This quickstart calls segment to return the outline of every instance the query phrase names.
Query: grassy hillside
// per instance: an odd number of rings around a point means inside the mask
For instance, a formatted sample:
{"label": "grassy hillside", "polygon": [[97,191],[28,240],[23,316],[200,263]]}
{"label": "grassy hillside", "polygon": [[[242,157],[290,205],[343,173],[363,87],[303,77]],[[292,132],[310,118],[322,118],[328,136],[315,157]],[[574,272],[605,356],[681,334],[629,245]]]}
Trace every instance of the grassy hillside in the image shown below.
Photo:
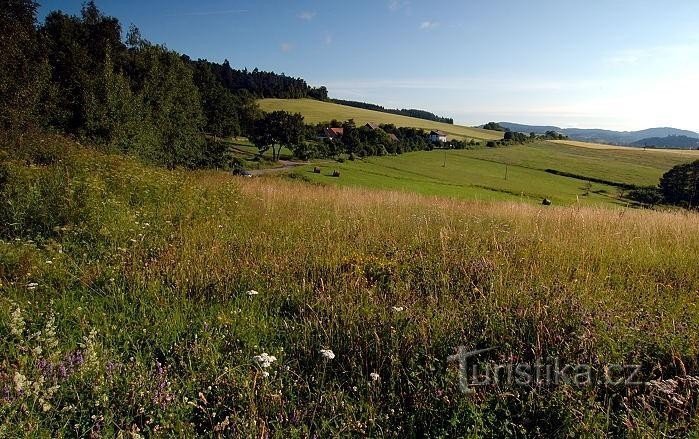
{"label": "grassy hillside", "polygon": [[[595,183],[588,186],[585,177],[608,182],[643,186],[657,184],[660,176],[674,165],[688,161],[687,157],[670,153],[666,154],[647,153],[641,150],[609,150],[591,149],[547,142],[499,148],[484,148],[472,150],[428,151],[415,152],[393,157],[375,157],[342,163],[328,162],[320,164],[323,169],[322,174],[313,174],[312,169],[315,165],[300,169],[295,172],[315,182],[352,186],[394,189],[430,195],[439,195],[476,200],[520,200],[538,202],[543,198],[550,198],[557,204],[624,204],[618,198],[619,190],[614,185]],[[580,176],[576,178],[554,175],[546,170],[552,170]],[[335,168],[341,172],[340,179],[329,176]]]}
{"label": "grassy hillside", "polygon": [[552,142],[564,145],[593,149],[602,149],[624,151],[642,151],[648,155],[654,155],[663,156],[669,154],[673,154],[683,156],[692,159],[699,159],[699,150],[671,149],[667,148],[663,149],[645,149],[638,147],[621,146],[586,142],[570,140],[557,140]]}
{"label": "grassy hillside", "polygon": [[369,122],[380,123],[391,123],[397,126],[401,126],[421,128],[428,130],[441,130],[447,133],[450,137],[459,139],[468,138],[490,140],[497,140],[502,139],[502,133],[456,125],[453,125],[386,113],[368,110],[308,99],[287,100],[283,99],[265,99],[258,101],[263,111],[285,110],[291,112],[299,112],[303,115],[307,123],[327,122],[333,119],[342,120],[354,119],[357,124],[364,124]]}
{"label": "grassy hillside", "polygon": [[[403,193],[317,186],[275,178],[243,179],[219,172],[185,172],[149,167],[122,156],[102,154],[56,138],[25,139],[25,146],[0,156],[0,436],[240,436],[244,437],[417,436],[625,436],[684,435],[698,427],[693,417],[699,361],[699,276],[694,255],[699,247],[699,215],[631,210],[546,208],[518,203],[462,202]],[[460,345],[467,349],[496,348],[475,360],[481,364],[506,361],[588,363],[600,377],[608,364],[641,364],[640,385],[501,383],[477,387],[473,395],[460,392],[458,368],[446,360]]]}

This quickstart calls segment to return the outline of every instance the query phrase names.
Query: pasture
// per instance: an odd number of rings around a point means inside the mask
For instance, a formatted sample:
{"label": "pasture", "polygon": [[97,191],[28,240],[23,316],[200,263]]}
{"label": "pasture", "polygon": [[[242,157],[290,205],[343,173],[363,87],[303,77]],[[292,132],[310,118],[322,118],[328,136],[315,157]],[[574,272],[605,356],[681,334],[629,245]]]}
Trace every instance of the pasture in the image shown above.
{"label": "pasture", "polygon": [[[520,200],[530,202],[539,202],[546,197],[558,204],[609,205],[625,205],[625,201],[620,199],[618,185],[652,186],[657,184],[661,175],[673,166],[690,160],[687,156],[670,153],[662,153],[639,150],[615,150],[593,149],[547,142],[496,148],[480,148],[469,150],[438,150],[407,153],[397,156],[373,157],[340,163],[328,161],[313,164],[295,171],[297,175],[319,183],[398,190],[428,195],[447,196],[471,200]],[[312,169],[319,164],[324,170],[320,174],[313,174]],[[341,172],[340,179],[329,176],[335,168]],[[576,177],[557,175],[550,171],[569,174]]]}

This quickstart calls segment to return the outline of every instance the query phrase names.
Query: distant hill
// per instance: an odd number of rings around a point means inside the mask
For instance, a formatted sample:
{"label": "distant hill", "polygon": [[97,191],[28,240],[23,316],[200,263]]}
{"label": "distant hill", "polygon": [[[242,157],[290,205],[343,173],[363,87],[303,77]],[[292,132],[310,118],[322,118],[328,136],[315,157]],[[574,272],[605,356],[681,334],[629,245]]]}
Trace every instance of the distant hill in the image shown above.
{"label": "distant hill", "polygon": [[508,122],[498,122],[503,127],[517,132],[543,134],[547,131],[555,131],[565,135],[574,140],[601,143],[638,146],[633,144],[644,139],[655,138],[665,138],[671,136],[676,136],[685,137],[693,139],[699,139],[699,133],[668,127],[663,127],[647,129],[638,131],[617,131],[597,129],[562,128],[554,126],[547,126],[527,125]]}
{"label": "distant hill", "polygon": [[671,136],[659,137],[655,137],[647,138],[631,143],[630,146],[646,147],[667,148],[690,149],[699,149],[699,139],[682,135],[669,135]]}

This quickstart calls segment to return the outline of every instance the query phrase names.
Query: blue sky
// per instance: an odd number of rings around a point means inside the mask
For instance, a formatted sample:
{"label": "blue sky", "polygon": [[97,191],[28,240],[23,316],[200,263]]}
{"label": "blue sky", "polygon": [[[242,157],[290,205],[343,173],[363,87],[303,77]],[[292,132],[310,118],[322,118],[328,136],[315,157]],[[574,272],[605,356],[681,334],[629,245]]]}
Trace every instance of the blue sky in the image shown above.
{"label": "blue sky", "polygon": [[[454,118],[457,122],[472,125],[494,120],[576,127],[591,127],[625,130],[662,126],[699,130],[699,0],[590,0],[583,2],[570,0],[420,1],[416,0],[298,1],[206,0],[191,2],[176,0],[97,0],[97,5],[106,13],[119,18],[125,29],[133,22],[147,39],[194,57],[220,61],[227,58],[234,67],[258,68],[300,76],[313,85],[327,85],[332,97],[367,101],[390,107],[422,108]],[[45,1],[41,2],[41,15],[55,9],[77,14],[81,0]]]}

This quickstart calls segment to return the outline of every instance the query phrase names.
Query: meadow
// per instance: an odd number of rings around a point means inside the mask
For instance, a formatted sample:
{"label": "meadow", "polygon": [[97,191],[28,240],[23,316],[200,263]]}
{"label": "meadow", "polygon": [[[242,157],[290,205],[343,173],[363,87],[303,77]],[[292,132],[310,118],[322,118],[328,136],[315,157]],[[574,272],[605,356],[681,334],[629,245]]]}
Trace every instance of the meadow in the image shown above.
{"label": "meadow", "polygon": [[421,128],[427,130],[440,130],[448,134],[449,139],[465,139],[498,140],[503,139],[503,133],[469,127],[436,122],[427,120],[363,109],[309,99],[262,99],[257,102],[263,111],[268,111],[282,110],[294,113],[301,113],[304,117],[306,123],[330,122],[333,118],[342,121],[352,119],[358,124],[374,123],[381,124],[393,124],[399,127],[408,127]]}
{"label": "meadow", "polygon": [[[620,197],[619,185],[656,186],[662,174],[677,164],[690,161],[691,157],[679,154],[629,149],[615,150],[597,149],[546,142],[495,148],[478,148],[466,150],[441,150],[412,152],[396,156],[374,157],[340,163],[328,161],[313,164],[295,171],[296,176],[318,183],[399,190],[427,195],[447,196],[470,200],[501,200],[539,202],[545,197],[561,205],[624,205],[629,202]],[[341,178],[332,178],[332,170],[340,170]],[[317,165],[323,170],[319,175],[312,172]]]}
{"label": "meadow", "polygon": [[[694,415],[699,384],[699,277],[694,256],[699,252],[699,217],[696,213],[651,211],[613,207],[544,207],[515,201],[483,202],[370,189],[316,185],[280,178],[237,178],[223,172],[166,170],[117,155],[102,153],[58,137],[25,138],[23,147],[0,155],[0,437],[149,436],[326,437],[330,436],[441,437],[541,436],[545,437],[687,435],[699,431]],[[460,390],[458,369],[446,360],[461,346],[468,349],[497,348],[478,358],[482,362],[558,360],[588,364],[601,373],[608,364],[640,364],[642,385],[485,385],[466,395]]]}

